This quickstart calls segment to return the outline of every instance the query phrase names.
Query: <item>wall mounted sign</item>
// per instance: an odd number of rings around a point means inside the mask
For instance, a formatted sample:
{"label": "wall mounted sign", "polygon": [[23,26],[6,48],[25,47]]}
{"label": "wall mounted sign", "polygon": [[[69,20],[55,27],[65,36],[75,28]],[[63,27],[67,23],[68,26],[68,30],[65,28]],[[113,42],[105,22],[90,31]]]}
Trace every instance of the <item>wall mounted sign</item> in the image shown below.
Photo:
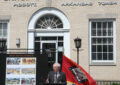
{"label": "wall mounted sign", "polygon": [[65,2],[67,3],[62,3],[61,6],[92,6],[94,4],[91,2]]}
{"label": "wall mounted sign", "polygon": [[37,3],[15,3],[14,2],[13,7],[37,7]]}
{"label": "wall mounted sign", "polygon": [[20,1],[24,1],[22,2],[27,1],[41,1],[39,0],[3,0],[6,1],[13,1],[11,2]]}
{"label": "wall mounted sign", "polygon": [[98,2],[98,4],[103,6],[108,5],[117,5],[118,3],[117,2],[107,1],[105,2]]}
{"label": "wall mounted sign", "polygon": [[118,2],[110,1],[104,1],[95,3],[91,2],[65,2],[60,5],[63,6],[80,6],[78,7],[83,6],[94,6],[92,5],[97,4],[99,6],[104,6],[109,5],[110,6],[114,5],[118,5]]}
{"label": "wall mounted sign", "polygon": [[[118,2],[114,1],[100,1],[96,2],[88,1],[83,2],[85,1],[81,2],[72,2],[68,1],[70,2],[65,2],[61,3],[61,6],[69,6],[67,7],[75,6],[80,7],[85,6],[83,7],[88,6],[94,6],[92,5],[97,4],[99,6],[109,6],[118,5]],[[37,7],[37,3],[41,2],[39,1],[41,0],[4,0],[2,1],[9,2],[13,2],[12,5],[14,7]],[[52,4],[53,3],[49,0],[47,2],[48,4]]]}
{"label": "wall mounted sign", "polygon": [[6,2],[13,2],[12,5],[14,7],[37,7],[37,2],[40,0],[3,0]]}

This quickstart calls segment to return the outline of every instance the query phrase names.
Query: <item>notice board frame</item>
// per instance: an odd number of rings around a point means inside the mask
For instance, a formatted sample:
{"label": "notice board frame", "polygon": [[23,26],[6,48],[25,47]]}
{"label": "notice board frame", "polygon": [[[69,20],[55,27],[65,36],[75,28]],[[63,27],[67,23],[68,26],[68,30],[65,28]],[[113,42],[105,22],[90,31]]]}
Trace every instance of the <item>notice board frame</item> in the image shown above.
{"label": "notice board frame", "polygon": [[[45,79],[47,76],[44,77],[44,80],[42,75],[41,77],[40,70],[41,72],[40,68],[41,70],[40,65],[41,67],[40,63],[41,57],[45,57],[46,56],[47,58],[47,54],[0,54],[0,85],[5,85],[6,83],[6,62],[7,58],[11,58],[9,57],[14,58],[14,57],[16,58],[20,57],[18,58],[28,58],[26,57],[31,58],[29,57],[34,58],[36,58],[36,85],[43,85],[41,84],[46,82],[44,82],[45,80]],[[48,72],[48,70],[46,70],[46,75]]]}

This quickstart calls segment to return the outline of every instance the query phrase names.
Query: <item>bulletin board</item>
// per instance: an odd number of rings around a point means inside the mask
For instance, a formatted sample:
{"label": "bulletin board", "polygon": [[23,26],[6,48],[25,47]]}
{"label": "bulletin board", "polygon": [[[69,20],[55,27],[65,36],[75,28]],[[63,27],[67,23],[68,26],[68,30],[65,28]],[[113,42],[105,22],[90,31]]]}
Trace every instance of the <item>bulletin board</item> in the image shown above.
{"label": "bulletin board", "polygon": [[7,57],[6,62],[6,85],[36,85],[36,58],[30,57],[24,57],[20,56],[22,57]]}
{"label": "bulletin board", "polygon": [[36,54],[38,55],[34,54],[0,54],[0,85],[44,85],[41,83],[44,83],[46,79],[48,72],[48,62],[47,55],[45,54]]}

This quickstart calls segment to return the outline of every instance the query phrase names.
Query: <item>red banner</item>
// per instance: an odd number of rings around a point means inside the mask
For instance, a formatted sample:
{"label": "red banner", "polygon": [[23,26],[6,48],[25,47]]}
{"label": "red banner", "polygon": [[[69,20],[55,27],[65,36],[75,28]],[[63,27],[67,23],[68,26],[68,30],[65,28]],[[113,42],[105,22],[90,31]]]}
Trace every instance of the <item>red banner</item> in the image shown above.
{"label": "red banner", "polygon": [[64,56],[63,55],[62,69],[62,71],[66,74],[67,82],[78,85],[97,85],[94,79],[80,66],[71,60]]}

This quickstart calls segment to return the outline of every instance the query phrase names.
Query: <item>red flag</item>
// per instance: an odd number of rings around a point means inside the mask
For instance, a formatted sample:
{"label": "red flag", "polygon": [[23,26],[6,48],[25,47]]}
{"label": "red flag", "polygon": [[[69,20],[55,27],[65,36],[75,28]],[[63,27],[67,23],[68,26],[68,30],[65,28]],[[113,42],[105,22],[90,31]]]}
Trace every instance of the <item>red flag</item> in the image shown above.
{"label": "red flag", "polygon": [[63,55],[62,70],[66,75],[67,81],[68,82],[78,85],[97,85],[94,79],[80,66],[74,62]]}

